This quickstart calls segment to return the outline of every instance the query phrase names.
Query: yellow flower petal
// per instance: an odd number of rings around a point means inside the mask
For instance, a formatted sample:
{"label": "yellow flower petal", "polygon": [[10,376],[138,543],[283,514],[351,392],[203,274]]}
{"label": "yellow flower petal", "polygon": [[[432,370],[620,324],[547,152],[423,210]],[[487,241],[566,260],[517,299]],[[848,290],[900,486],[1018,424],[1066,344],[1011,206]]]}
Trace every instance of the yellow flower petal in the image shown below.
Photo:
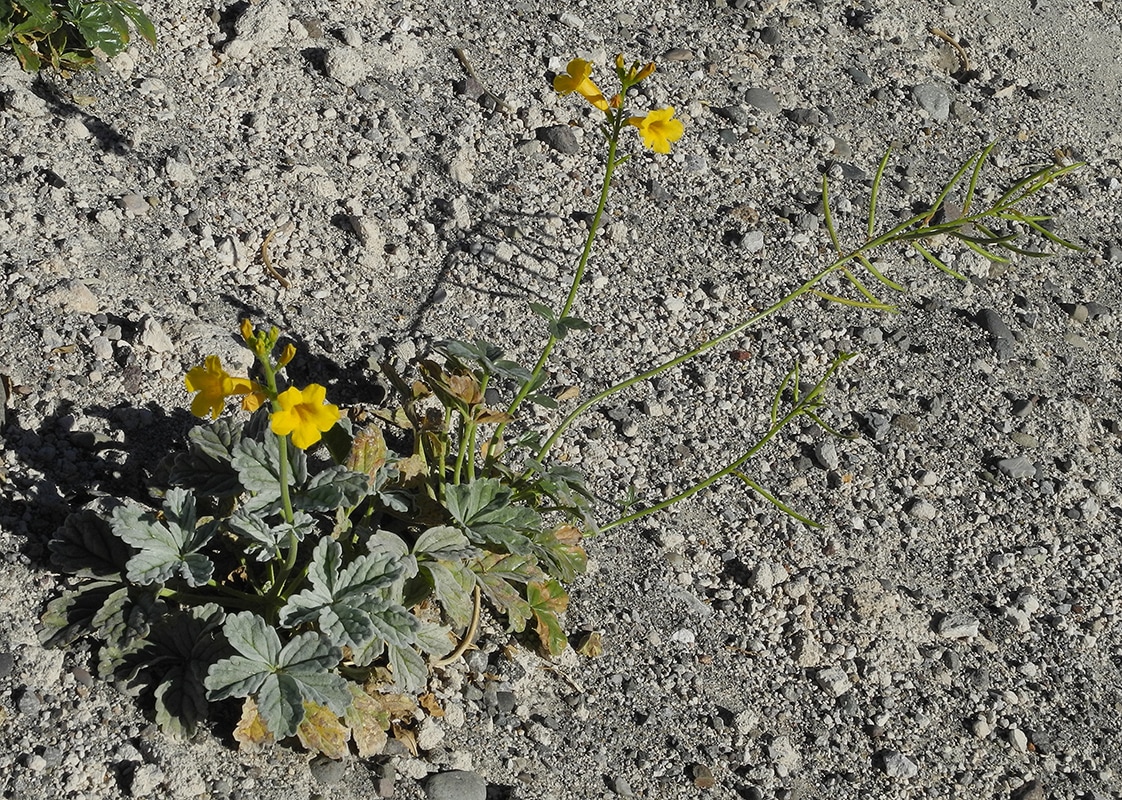
{"label": "yellow flower petal", "polygon": [[337,406],[325,403],[327,389],[317,384],[312,384],[302,390],[291,387],[278,395],[277,400],[280,410],[275,411],[271,416],[270,426],[273,432],[279,436],[291,436],[293,444],[302,449],[306,449],[317,443],[322,437],[322,433],[331,429],[341,416]]}
{"label": "yellow flower petal", "polygon": [[555,90],[560,94],[565,95],[576,92],[582,96],[601,111],[607,112],[609,107],[608,102],[594,82],[590,79],[591,71],[591,63],[579,58],[571,60],[567,67],[567,73],[555,76],[553,83]]}
{"label": "yellow flower petal", "polygon": [[684,128],[680,120],[673,119],[674,108],[669,107],[650,111],[646,117],[630,117],[627,123],[637,128],[644,142],[644,146],[657,152],[666,154],[670,152],[670,143],[681,138],[684,132]]}
{"label": "yellow flower petal", "polygon": [[184,378],[187,391],[198,393],[192,401],[191,410],[196,416],[216,419],[224,408],[226,398],[233,395],[243,395],[252,391],[253,384],[248,379],[231,377],[222,367],[220,359],[217,355],[206,356],[204,365],[192,368]]}

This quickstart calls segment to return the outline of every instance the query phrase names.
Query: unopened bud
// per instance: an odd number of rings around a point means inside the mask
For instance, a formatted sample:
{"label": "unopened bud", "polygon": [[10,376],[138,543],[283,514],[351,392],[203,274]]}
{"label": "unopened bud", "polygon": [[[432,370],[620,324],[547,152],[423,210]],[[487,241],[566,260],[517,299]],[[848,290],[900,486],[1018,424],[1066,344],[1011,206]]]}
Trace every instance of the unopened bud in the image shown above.
{"label": "unopened bud", "polygon": [[283,349],[277,363],[277,367],[280,368],[285,366],[292,361],[296,354],[296,347],[291,343],[287,343]]}
{"label": "unopened bud", "polygon": [[241,321],[240,332],[244,341],[248,344],[254,339],[254,331],[253,326],[249,318],[246,318]]}
{"label": "unopened bud", "polygon": [[638,72],[635,78],[636,82],[642,81],[651,75],[655,70],[655,63],[649,63]]}

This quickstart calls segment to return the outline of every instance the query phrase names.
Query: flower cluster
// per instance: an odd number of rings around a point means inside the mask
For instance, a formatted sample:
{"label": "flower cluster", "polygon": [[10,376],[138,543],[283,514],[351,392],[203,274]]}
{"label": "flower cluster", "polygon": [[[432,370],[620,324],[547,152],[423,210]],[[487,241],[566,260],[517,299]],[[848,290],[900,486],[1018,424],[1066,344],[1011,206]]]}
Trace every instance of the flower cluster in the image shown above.
{"label": "flower cluster", "polygon": [[[637,62],[626,68],[623,58],[620,54],[616,59],[616,71],[622,87],[621,91],[608,100],[591,78],[592,66],[588,61],[578,58],[572,59],[567,66],[566,73],[558,75],[553,80],[554,89],[561,95],[579,94],[595,107],[606,114],[610,121],[616,121],[628,90],[648,77],[655,71],[655,65],[651,63],[641,67]],[[670,150],[670,144],[679,140],[685,131],[680,120],[675,119],[673,106],[650,111],[645,117],[630,116],[617,121],[637,128],[645,147],[659,153],[667,154]]]}
{"label": "flower cluster", "polygon": [[217,419],[229,397],[241,396],[243,410],[254,411],[267,400],[271,402],[270,428],[278,437],[291,436],[294,446],[306,450],[321,440],[322,434],[330,430],[341,417],[338,406],[326,403],[326,387],[313,383],[302,389],[291,387],[278,392],[276,376],[294,357],[297,350],[291,343],[285,345],[275,362],[270,358],[279,338],[279,331],[275,329],[256,331],[248,320],[244,320],[241,327],[242,338],[254,354],[264,373],[264,382],[258,382],[245,377],[231,376],[222,366],[220,358],[216,355],[207,356],[202,366],[197,366],[188,371],[185,380],[187,391],[197,393],[191,404],[191,412],[197,416]]}

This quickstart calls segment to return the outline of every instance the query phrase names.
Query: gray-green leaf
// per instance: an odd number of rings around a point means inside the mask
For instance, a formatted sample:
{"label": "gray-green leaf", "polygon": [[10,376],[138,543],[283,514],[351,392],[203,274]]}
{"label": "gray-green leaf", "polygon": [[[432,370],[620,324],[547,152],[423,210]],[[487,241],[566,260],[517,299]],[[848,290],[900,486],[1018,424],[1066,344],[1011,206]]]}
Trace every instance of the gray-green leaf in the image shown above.
{"label": "gray-green leaf", "polygon": [[323,635],[315,632],[303,632],[282,647],[278,633],[252,612],[241,612],[227,618],[224,627],[226,638],[239,654],[218,662],[209,669],[205,683],[210,701],[255,695],[260,715],[275,737],[284,738],[293,735],[304,718],[304,701],[325,705],[341,717],[352,699],[346,681],[332,670],[337,666],[342,655],[341,649],[332,645]]}
{"label": "gray-green leaf", "polygon": [[396,559],[385,553],[374,553],[357,557],[349,565],[343,566],[342,547],[337,541],[325,538],[315,546],[308,572],[310,587],[290,598],[280,613],[280,623],[288,628],[312,621],[318,622],[320,629],[336,645],[356,648],[366,645],[377,629],[370,615],[380,611],[384,601],[382,591],[400,577],[401,568]]}
{"label": "gray-green leaf", "polygon": [[176,487],[168,491],[164,504],[164,520],[160,521],[150,512],[134,506],[120,506],[112,513],[112,527],[115,534],[139,551],[127,562],[127,576],[130,581],[141,584],[163,583],[173,576],[181,577],[191,586],[198,586],[208,583],[215,568],[210,559],[198,552],[210,539],[217,527],[214,521],[198,526],[194,497],[189,491]]}
{"label": "gray-green leaf", "polygon": [[327,511],[342,507],[352,507],[358,505],[366,496],[370,479],[366,474],[352,471],[342,466],[333,466],[313,476],[306,486],[300,489],[293,498],[294,507],[317,511]]}
{"label": "gray-green leaf", "polygon": [[108,522],[101,516],[90,510],[82,510],[69,515],[49,543],[52,563],[60,570],[86,578],[103,578],[118,579],[124,572],[132,552],[127,544],[114,534]]}

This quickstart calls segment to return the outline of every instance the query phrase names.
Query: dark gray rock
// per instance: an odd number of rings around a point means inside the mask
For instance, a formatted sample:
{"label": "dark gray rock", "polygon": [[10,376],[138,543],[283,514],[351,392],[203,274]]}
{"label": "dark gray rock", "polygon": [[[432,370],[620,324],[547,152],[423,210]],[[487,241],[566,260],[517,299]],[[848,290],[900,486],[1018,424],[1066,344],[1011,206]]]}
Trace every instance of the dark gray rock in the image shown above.
{"label": "dark gray rock", "polygon": [[945,122],[948,118],[951,106],[951,94],[947,87],[935,82],[930,82],[914,87],[913,96],[917,104],[933,119],[938,122]]}
{"label": "dark gray rock", "polygon": [[991,336],[991,345],[998,356],[1004,359],[1012,357],[1015,341],[1015,337],[1005,321],[998,312],[990,308],[983,308],[978,313],[976,319],[978,325]]}
{"label": "dark gray rock", "polygon": [[744,91],[743,99],[745,103],[765,113],[776,114],[780,113],[780,106],[777,98],[770,90],[763,88],[750,88]]}
{"label": "dark gray rock", "polygon": [[566,125],[554,125],[538,128],[536,132],[537,138],[553,150],[565,154],[574,154],[579,152],[580,146],[577,137],[572,128]]}
{"label": "dark gray rock", "polygon": [[424,791],[428,800],[487,800],[487,785],[481,776],[473,772],[457,770],[430,775],[424,782]]}
{"label": "dark gray rock", "polygon": [[333,785],[342,781],[346,771],[346,761],[331,759],[324,756],[319,756],[310,763],[310,771],[317,781],[324,785]]}

